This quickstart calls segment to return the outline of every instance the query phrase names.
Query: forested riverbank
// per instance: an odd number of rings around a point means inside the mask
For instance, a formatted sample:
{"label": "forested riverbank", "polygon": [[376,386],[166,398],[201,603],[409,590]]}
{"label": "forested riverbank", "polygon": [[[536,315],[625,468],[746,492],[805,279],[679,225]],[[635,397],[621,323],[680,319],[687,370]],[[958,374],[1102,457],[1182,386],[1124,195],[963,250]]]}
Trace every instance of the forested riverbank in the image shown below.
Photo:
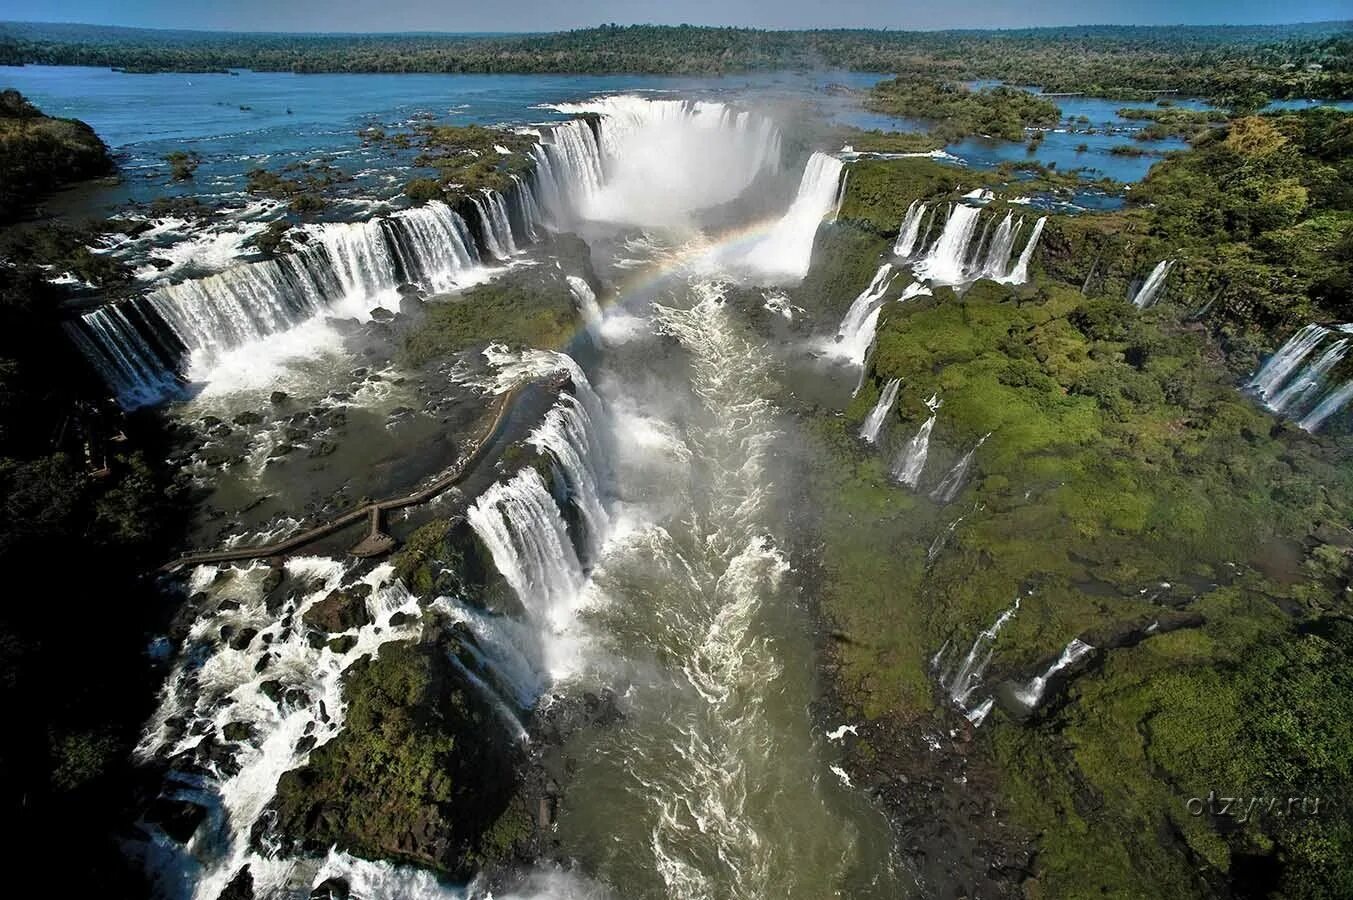
{"label": "forested riverbank", "polygon": [[879,30],[766,31],[750,29],[617,25],[550,34],[500,35],[338,35],[240,34],[21,23],[0,23],[0,64],[93,65],[136,71],[216,72],[232,68],[305,72],[441,72],[735,74],[743,72],[830,68],[922,75],[943,80],[997,79],[1016,85],[1038,84],[1048,91],[1138,98],[1162,91],[1219,99],[1247,96],[1345,98],[1353,84],[1347,21],[1274,26],[1127,27],[1123,26],[922,32]]}
{"label": "forested riverbank", "polygon": [[[1348,778],[1346,686],[1353,677],[1344,609],[1349,575],[1349,445],[1341,424],[1315,437],[1271,414],[1244,393],[1265,358],[1308,321],[1341,322],[1350,317],[1342,289],[1350,209],[1339,174],[1349,163],[1346,113],[1239,119],[1199,139],[1194,150],[1157,165],[1123,213],[1050,217],[1028,285],[987,280],[915,295],[904,270],[884,290],[860,388],[844,413],[799,406],[823,456],[815,476],[830,681],[837,687],[830,726],[846,723],[849,769],[892,809],[905,844],[947,846],[929,872],[985,894],[1197,896],[1257,890],[1289,896],[1339,896],[1347,891]],[[906,255],[903,224],[923,204],[934,210],[931,241],[959,193],[983,182],[925,159],[856,162],[838,220],[820,234],[814,270],[793,298],[827,327],[880,282],[879,263]],[[1298,798],[1298,805],[1277,815],[1240,817],[1205,801],[1216,796]],[[1141,305],[1147,271],[1170,258],[1166,291]],[[935,822],[966,822],[949,841]],[[999,203],[987,209],[991,228],[1007,214]]]}

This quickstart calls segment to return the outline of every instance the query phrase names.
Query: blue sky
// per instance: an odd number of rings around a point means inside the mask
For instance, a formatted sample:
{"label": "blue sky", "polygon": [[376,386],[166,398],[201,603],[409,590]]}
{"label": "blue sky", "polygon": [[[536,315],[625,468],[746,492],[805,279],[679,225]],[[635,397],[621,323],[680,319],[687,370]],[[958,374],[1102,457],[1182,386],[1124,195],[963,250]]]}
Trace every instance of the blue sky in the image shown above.
{"label": "blue sky", "polygon": [[514,0],[494,3],[483,0],[0,0],[0,20],[79,22],[154,27],[288,31],[536,31],[584,27],[605,22],[726,25],[778,28],[835,27],[944,28],[949,27],[1021,27],[1072,24],[1267,24],[1349,18],[1353,12],[1346,0],[1297,0],[1281,3],[1270,0],[919,0],[631,0]]}

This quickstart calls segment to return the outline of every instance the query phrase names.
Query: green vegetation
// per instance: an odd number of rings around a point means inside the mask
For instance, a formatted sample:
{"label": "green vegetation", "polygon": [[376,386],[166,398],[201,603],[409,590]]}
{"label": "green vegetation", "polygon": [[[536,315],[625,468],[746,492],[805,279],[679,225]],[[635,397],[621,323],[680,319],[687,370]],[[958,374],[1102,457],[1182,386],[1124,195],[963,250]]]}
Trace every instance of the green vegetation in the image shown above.
{"label": "green vegetation", "polygon": [[171,176],[173,180],[178,181],[192,180],[201,161],[200,155],[193,151],[175,150],[165,155],[164,160],[171,166]]}
{"label": "green vegetation", "polygon": [[1127,98],[1148,97],[1161,89],[1220,99],[1260,96],[1338,98],[1352,94],[1348,23],[1336,22],[1275,26],[1132,27],[1096,26],[990,31],[917,32],[869,30],[765,31],[751,29],[651,26],[605,26],[560,33],[492,36],[242,34],[110,28],[98,26],[9,23],[0,26],[0,63],[71,64],[118,67],[130,71],[221,71],[230,67],[303,72],[496,72],[719,74],[754,71],[832,68],[889,73],[916,72],[945,82],[995,78],[1016,85],[1037,84],[1050,91],[1080,91]]}
{"label": "green vegetation", "polygon": [[[513,175],[527,175],[534,164],[528,152],[535,142],[534,138],[509,131],[478,126],[457,126],[437,124],[420,124],[415,133],[423,152],[414,160],[414,165],[435,169],[438,174],[436,182],[445,193],[468,194],[487,189],[503,192],[511,187]],[[426,194],[431,190],[424,179],[417,179],[409,185]],[[403,135],[395,135],[390,141]]]}
{"label": "green vegetation", "polygon": [[15,90],[2,90],[0,94],[0,223],[16,219],[45,194],[74,182],[112,173],[115,167],[103,141],[83,121],[46,117]]}
{"label": "green vegetation", "polygon": [[494,714],[475,693],[468,691],[450,660],[448,646],[396,642],[384,645],[375,659],[360,660],[345,674],[345,727],[337,737],[312,752],[307,766],[283,775],[273,804],[279,833],[289,836],[310,852],[322,852],[335,844],[360,856],[413,862],[465,879],[482,867],[486,851],[497,857],[510,850],[517,839],[530,836],[531,819],[512,808],[518,755]]}
{"label": "green vegetation", "polygon": [[1054,103],[1018,88],[1002,86],[971,90],[961,84],[933,81],[913,76],[905,76],[877,83],[865,100],[866,107],[877,112],[904,117],[922,119],[933,123],[931,136],[942,145],[972,135],[982,135],[1021,142],[1026,127],[1055,125],[1060,119],[1060,110]]}
{"label": "green vegetation", "polygon": [[352,178],[327,161],[312,162],[306,161],[286,165],[278,173],[260,168],[249,171],[246,190],[253,194],[287,200],[290,211],[297,214],[316,212],[325,208],[328,202],[326,192],[335,186],[352,181]]}
{"label": "green vegetation", "polygon": [[[543,348],[562,348],[577,332],[580,322],[574,299],[566,283],[553,272],[534,267],[507,273],[491,282],[448,297],[430,300],[425,306],[421,319],[405,333],[398,357],[402,365],[416,367],[492,341],[504,342],[510,345]],[[584,260],[576,255],[586,249],[581,240],[570,236],[559,236],[554,243],[559,252]]]}
{"label": "green vegetation", "polygon": [[[1347,194],[1349,115],[1314,111],[1206,124],[1193,150],[1158,163],[1122,213],[1050,219],[1032,285],[1014,288],[981,281],[966,292],[885,305],[863,387],[840,417],[805,410],[820,460],[811,477],[823,558],[822,603],[837,636],[831,650],[843,699],[854,713],[912,730],[930,723],[947,702],[937,687],[930,657],[947,642],[960,654],[1019,595],[1022,607],[999,637],[986,681],[1025,680],[1048,665],[1074,636],[1112,648],[1110,635],[1139,634],[1129,645],[1108,649],[1030,722],[997,710],[978,733],[977,748],[995,765],[1011,834],[1028,833],[1038,844],[1034,876],[1023,885],[1027,896],[1185,897],[1240,889],[1293,897],[1340,897],[1352,890],[1345,861],[1353,850],[1353,814],[1342,798],[1353,784],[1348,688],[1353,682],[1347,589],[1353,576],[1349,437],[1310,437],[1273,419],[1237,390],[1237,381],[1298,322],[1349,318],[1346,246],[1353,246],[1353,204]],[[832,324],[871,276],[911,200],[952,197],[955,189],[928,159],[854,162],[840,218],[820,232],[814,269],[793,300]],[[928,415],[921,402],[935,392],[942,400],[920,493],[891,483],[887,464]],[[1319,814],[1194,815],[1187,800],[1217,796],[1323,798]],[[1141,312],[1125,301],[1128,285],[1169,253],[1179,259],[1167,302]],[[858,442],[855,430],[891,377],[903,385],[881,452]],[[926,495],[958,458],[987,434],[964,490],[947,506]],[[1144,637],[1144,623],[1178,614],[1195,614],[1181,630]],[[856,763],[867,769],[873,752],[859,746]]]}

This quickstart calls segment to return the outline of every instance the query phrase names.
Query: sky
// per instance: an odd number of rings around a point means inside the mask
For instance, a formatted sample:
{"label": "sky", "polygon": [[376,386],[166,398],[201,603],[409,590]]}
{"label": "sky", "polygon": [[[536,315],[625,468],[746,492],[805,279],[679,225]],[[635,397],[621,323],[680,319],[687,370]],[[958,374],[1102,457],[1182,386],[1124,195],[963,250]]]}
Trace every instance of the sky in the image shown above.
{"label": "sky", "polygon": [[148,27],[254,31],[443,31],[447,32],[548,31],[585,27],[609,22],[746,26],[769,28],[854,27],[917,29],[964,27],[1001,28],[1080,24],[1272,24],[1349,18],[1353,11],[1346,0],[1125,0],[803,0],[512,0],[503,3],[480,0],[0,0],[0,20],[71,22]]}

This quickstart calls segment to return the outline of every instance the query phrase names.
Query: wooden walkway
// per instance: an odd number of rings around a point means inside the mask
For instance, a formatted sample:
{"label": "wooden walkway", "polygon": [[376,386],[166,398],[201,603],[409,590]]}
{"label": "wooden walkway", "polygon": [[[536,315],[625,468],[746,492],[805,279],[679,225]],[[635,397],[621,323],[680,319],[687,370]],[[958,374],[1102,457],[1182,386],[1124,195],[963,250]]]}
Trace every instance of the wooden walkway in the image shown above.
{"label": "wooden walkway", "polygon": [[[284,556],[318,540],[327,537],[364,520],[369,524],[366,535],[349,550],[349,554],[363,559],[391,552],[399,542],[384,530],[384,517],[388,512],[426,503],[462,481],[485,456],[504,426],[512,407],[525,389],[535,382],[526,382],[518,385],[494,400],[494,416],[479,437],[473,450],[460,464],[428,485],[410,494],[371,502],[280,541],[257,546],[188,553],[160,567],[161,572],[172,573],[188,566],[249,560]],[[556,377],[550,384],[554,388],[562,387],[562,381]]]}

